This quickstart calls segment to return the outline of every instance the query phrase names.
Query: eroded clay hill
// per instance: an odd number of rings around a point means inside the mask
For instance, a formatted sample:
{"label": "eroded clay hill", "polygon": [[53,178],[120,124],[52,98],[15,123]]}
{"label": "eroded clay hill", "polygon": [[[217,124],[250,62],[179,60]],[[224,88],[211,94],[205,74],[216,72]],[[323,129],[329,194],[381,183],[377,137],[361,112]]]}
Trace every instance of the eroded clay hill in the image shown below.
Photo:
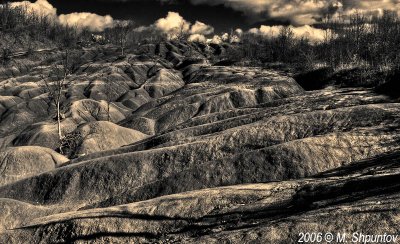
{"label": "eroded clay hill", "polygon": [[395,232],[399,225],[400,103],[392,97],[376,93],[373,89],[331,87],[316,91],[306,91],[288,74],[255,67],[221,66],[211,64],[216,55],[224,51],[222,46],[210,47],[171,43],[157,45],[142,45],[139,54],[118,55],[118,50],[108,47],[80,50],[77,54],[79,62],[63,91],[63,132],[75,140],[64,155],[57,153],[59,144],[53,106],[44,87],[44,78],[54,65],[58,52],[54,51],[46,58],[29,65],[4,67],[0,71],[0,204],[0,243],[76,242],[105,243],[148,242],[219,243],[223,240],[239,243],[258,241],[265,243],[287,243],[296,240],[300,231],[353,231],[361,229],[368,233]]}

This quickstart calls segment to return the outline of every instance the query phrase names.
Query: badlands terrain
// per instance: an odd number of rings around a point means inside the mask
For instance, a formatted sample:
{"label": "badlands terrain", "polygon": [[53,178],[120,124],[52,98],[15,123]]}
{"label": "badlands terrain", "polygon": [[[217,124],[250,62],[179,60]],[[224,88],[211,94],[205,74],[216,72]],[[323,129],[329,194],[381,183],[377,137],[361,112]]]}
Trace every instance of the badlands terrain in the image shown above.
{"label": "badlands terrain", "polygon": [[299,79],[289,72],[262,68],[223,64],[212,61],[225,47],[165,42],[157,45],[141,45],[136,51],[120,57],[118,49],[110,46],[83,48],[74,53],[75,67],[62,91],[62,129],[69,142],[60,149],[54,105],[50,100],[44,81],[54,67],[62,60],[60,51],[50,50],[36,54],[35,58],[19,57],[14,63],[0,67],[0,243],[296,243],[300,232],[398,234],[400,223],[400,102],[394,89],[377,89],[373,86],[343,85],[336,79],[317,89],[309,89],[319,80]]}

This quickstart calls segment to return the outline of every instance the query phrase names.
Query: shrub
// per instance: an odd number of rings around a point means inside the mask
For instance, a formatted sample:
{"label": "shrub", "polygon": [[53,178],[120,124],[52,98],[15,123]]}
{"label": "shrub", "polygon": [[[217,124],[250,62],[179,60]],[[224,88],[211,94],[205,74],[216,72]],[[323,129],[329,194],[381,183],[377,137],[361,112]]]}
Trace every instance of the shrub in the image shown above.
{"label": "shrub", "polygon": [[75,155],[75,154],[79,148],[83,141],[83,138],[80,132],[75,132],[77,131],[73,132],[72,132],[65,135],[61,141],[59,149],[61,153],[69,158],[73,158]]}

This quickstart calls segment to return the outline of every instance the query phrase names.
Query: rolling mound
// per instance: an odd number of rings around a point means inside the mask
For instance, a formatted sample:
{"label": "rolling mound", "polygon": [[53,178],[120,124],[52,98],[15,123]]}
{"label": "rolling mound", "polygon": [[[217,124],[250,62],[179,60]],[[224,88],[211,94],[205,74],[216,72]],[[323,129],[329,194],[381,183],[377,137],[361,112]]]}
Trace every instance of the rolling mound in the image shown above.
{"label": "rolling mound", "polygon": [[54,169],[60,165],[68,161],[68,159],[61,155],[47,148],[38,147],[33,146],[21,147],[9,148],[6,150],[0,152],[0,187],[17,181],[21,179],[27,178],[44,172],[49,171]]}
{"label": "rolling mound", "polygon": [[0,183],[0,243],[7,243],[118,243],[137,242],[219,243],[227,240],[233,243],[261,242],[266,243],[288,243],[296,241],[300,231],[333,232],[353,232],[361,229],[369,233],[396,233],[395,226],[399,224],[398,185],[400,141],[400,104],[394,97],[376,93],[375,89],[363,87],[304,89],[290,76],[279,71],[255,67],[224,66],[212,64],[222,46],[205,47],[196,44],[165,42],[157,45],[145,44],[125,56],[119,56],[116,48],[108,45],[80,50],[79,67],[68,78],[68,84],[62,90],[62,130],[69,147],[65,157],[55,152],[60,144],[55,117],[55,107],[43,87],[43,73],[51,69],[51,59],[43,61],[38,65],[21,70],[3,69],[0,81],[0,171],[2,175]]}
{"label": "rolling mound", "polygon": [[137,131],[123,127],[117,125],[111,122],[103,121],[98,121],[96,122],[88,123],[78,128],[75,132],[79,133],[82,140],[76,153],[79,155],[83,155],[90,154],[95,152],[118,148],[125,145],[131,144],[144,139],[148,137],[147,135]]}
{"label": "rolling mound", "polygon": [[[354,164],[350,167],[341,168],[315,178],[259,184],[238,185],[177,194],[119,206],[56,214],[36,219],[24,227],[7,232],[0,238],[7,243],[22,240],[28,242],[154,242],[217,243],[221,241],[231,241],[235,243],[252,242],[250,241],[286,243],[295,241],[301,231],[322,231],[327,230],[350,233],[362,230],[376,233],[382,231],[396,234],[399,217],[399,185],[392,181],[399,176],[399,154],[395,153]],[[381,221],[379,225],[374,224],[377,220]]]}

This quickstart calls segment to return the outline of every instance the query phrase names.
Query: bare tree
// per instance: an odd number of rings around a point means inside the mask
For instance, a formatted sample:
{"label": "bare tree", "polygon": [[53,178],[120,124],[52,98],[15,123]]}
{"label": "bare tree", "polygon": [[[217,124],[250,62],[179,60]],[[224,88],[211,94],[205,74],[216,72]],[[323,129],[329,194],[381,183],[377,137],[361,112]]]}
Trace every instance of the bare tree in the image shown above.
{"label": "bare tree", "polygon": [[278,44],[280,52],[280,59],[285,62],[288,61],[290,54],[289,52],[293,43],[294,38],[294,34],[292,28],[289,26],[284,26],[280,28],[280,29],[278,37]]}
{"label": "bare tree", "polygon": [[116,42],[119,46],[121,50],[121,54],[123,57],[124,53],[129,36],[129,35],[133,30],[134,26],[134,22],[130,20],[126,21],[118,21],[115,25],[113,29],[114,34],[114,38]]}
{"label": "bare tree", "polygon": [[51,69],[50,76],[46,78],[42,77],[44,82],[44,86],[50,100],[55,105],[56,109],[56,115],[58,127],[58,134],[60,142],[63,138],[63,135],[61,125],[62,114],[61,111],[61,105],[65,97],[63,91],[67,86],[68,81],[69,83],[68,77],[71,71],[63,65],[61,67],[58,65],[54,65]]}
{"label": "bare tree", "polygon": [[2,31],[5,31],[7,29],[10,13],[11,15],[10,5],[8,1],[4,1],[6,2],[2,4],[0,10],[0,17],[1,25],[0,27]]}
{"label": "bare tree", "polygon": [[42,79],[44,83],[44,87],[48,95],[49,100],[53,103],[56,108],[56,116],[58,131],[58,135],[60,142],[60,151],[62,154],[62,142],[64,138],[61,122],[63,116],[61,107],[65,99],[64,91],[68,86],[70,82],[70,76],[77,68],[79,63],[79,59],[72,52],[71,46],[72,48],[73,44],[68,40],[62,37],[62,45],[64,45],[64,49],[62,55],[62,60],[60,64],[56,64],[52,66],[47,78],[42,75]]}
{"label": "bare tree", "polygon": [[104,90],[105,100],[107,104],[107,121],[111,121],[110,109],[114,98],[113,93],[113,85],[109,78],[108,79],[108,75],[104,82]]}
{"label": "bare tree", "polygon": [[173,32],[173,36],[170,37],[170,39],[176,39],[178,41],[188,40],[186,39],[189,37],[189,33],[187,24],[183,21],[182,22],[179,26],[179,27],[174,28]]}

